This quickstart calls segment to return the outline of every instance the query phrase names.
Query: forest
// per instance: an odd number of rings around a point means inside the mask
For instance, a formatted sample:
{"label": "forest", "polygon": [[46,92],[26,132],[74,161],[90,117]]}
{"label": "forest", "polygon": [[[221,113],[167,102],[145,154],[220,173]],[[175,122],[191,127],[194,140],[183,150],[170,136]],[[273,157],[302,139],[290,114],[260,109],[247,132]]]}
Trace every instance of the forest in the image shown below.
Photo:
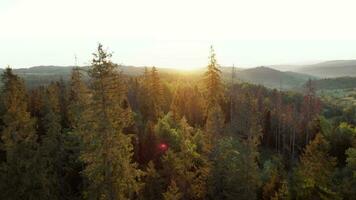
{"label": "forest", "polygon": [[88,67],[74,67],[68,80],[54,80],[48,84],[27,88],[24,80],[9,67],[3,70],[0,99],[0,200],[77,200],[81,199],[96,200],[122,200],[127,199],[150,200],[285,200],[356,200],[356,105],[347,107],[319,98],[314,81],[308,79],[301,92],[273,89],[236,80],[232,72],[230,78],[223,78],[216,55],[212,46],[204,74],[163,74],[156,67],[147,67],[142,75],[132,76],[121,73],[120,66],[112,61],[112,53],[99,44]]}

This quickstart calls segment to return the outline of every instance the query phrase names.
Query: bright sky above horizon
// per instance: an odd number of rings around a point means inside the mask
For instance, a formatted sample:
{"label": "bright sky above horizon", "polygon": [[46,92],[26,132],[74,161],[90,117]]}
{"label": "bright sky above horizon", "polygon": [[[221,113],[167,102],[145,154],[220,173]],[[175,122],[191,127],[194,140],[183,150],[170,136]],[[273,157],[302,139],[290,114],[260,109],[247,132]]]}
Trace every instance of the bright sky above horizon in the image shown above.
{"label": "bright sky above horizon", "polygon": [[341,59],[356,59],[356,28],[355,24],[356,14],[355,10],[356,2],[351,0],[252,0],[246,1],[238,0],[95,0],[0,0],[0,68],[9,65],[16,68],[40,65],[74,65],[74,55],[78,56],[78,64],[83,65],[90,63],[91,55],[99,41],[110,50],[114,52],[113,58],[115,62],[127,65],[144,66],[172,67],[186,69],[207,66],[210,45],[214,45],[218,60],[221,65],[234,65],[240,67],[252,67],[261,65],[282,64],[298,64],[328,60]]}

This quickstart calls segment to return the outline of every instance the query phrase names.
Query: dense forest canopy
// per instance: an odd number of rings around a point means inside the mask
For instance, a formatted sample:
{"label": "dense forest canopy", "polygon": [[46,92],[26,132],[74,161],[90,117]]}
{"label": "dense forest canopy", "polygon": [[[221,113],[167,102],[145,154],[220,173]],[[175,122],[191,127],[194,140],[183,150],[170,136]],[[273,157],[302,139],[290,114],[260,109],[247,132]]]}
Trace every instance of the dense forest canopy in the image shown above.
{"label": "dense forest canopy", "polygon": [[[20,74],[8,68],[3,71],[0,104],[0,199],[21,200],[62,199],[93,199],[107,200],[140,199],[146,200],[226,199],[261,199],[265,200],[290,199],[316,200],[321,199],[356,199],[356,105],[335,103],[331,98],[319,98],[319,88],[336,89],[329,85],[330,80],[307,81],[300,92],[273,89],[236,80],[234,67],[227,77],[218,63],[218,58],[212,46],[205,72],[188,75],[179,73],[162,73],[155,67],[146,68],[138,75],[123,74],[119,66],[110,59],[112,55],[99,45],[89,66],[84,68],[73,67],[68,78],[41,84],[26,85]],[[344,78],[341,87],[354,85],[354,78]]]}

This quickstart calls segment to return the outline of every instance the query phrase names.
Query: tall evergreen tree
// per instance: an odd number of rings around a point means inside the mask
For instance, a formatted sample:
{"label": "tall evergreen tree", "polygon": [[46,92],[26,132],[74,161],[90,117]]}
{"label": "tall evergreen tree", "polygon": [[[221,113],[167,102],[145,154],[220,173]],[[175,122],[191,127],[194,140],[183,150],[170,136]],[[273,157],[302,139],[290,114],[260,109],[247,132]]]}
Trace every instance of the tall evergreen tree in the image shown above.
{"label": "tall evergreen tree", "polygon": [[214,106],[215,106],[220,103],[223,97],[224,87],[223,88],[223,83],[221,79],[221,71],[217,62],[215,52],[212,46],[211,45],[210,50],[209,63],[207,67],[207,71],[205,72],[205,76],[204,80],[206,89],[206,93],[207,103],[208,108]]}
{"label": "tall evergreen tree", "polygon": [[89,199],[106,199],[110,200],[123,199],[130,199],[134,198],[140,187],[138,180],[140,176],[141,172],[137,169],[136,164],[132,162],[133,151],[133,147],[130,136],[123,133],[123,129],[132,123],[131,111],[127,108],[122,107],[125,99],[125,90],[120,73],[118,71],[118,66],[110,61],[111,55],[103,50],[102,44],[99,44],[97,52],[93,54],[94,58],[92,61],[92,65],[89,70],[89,74],[92,97],[86,113],[86,118],[78,130],[82,137],[83,143],[81,158],[85,165],[84,174],[88,180],[88,186],[85,193],[85,197]]}
{"label": "tall evergreen tree", "polygon": [[182,195],[179,191],[179,189],[176,184],[175,181],[171,181],[171,183],[168,188],[168,190],[164,193],[163,194],[164,200],[178,200],[182,199]]}
{"label": "tall evergreen tree", "polygon": [[25,86],[23,81],[16,75],[14,75],[11,69],[7,67],[2,76],[3,87],[2,91],[1,102],[4,112],[2,117],[3,127],[1,134],[2,143],[1,148],[6,154],[6,160],[0,164],[0,195],[1,199],[12,199],[16,200],[27,199],[46,199],[50,198],[48,189],[43,187],[43,182],[46,181],[41,170],[38,165],[39,158],[37,138],[34,127],[35,120],[30,117],[30,113],[28,111]]}
{"label": "tall evergreen tree", "polygon": [[211,45],[210,52],[209,63],[207,67],[207,70],[205,74],[204,81],[206,89],[206,102],[207,112],[206,131],[212,135],[219,136],[223,131],[225,119],[220,105],[223,99],[223,93],[224,88],[223,83],[221,79],[221,71],[217,62],[215,53],[213,48]]}
{"label": "tall evergreen tree", "polygon": [[90,92],[85,84],[82,79],[83,79],[83,75],[81,69],[77,67],[76,67],[72,69],[70,82],[69,93],[69,98],[68,113],[69,123],[71,128],[75,128],[79,126],[81,122],[81,119],[89,103]]}
{"label": "tall evergreen tree", "polygon": [[296,199],[338,199],[337,195],[332,189],[332,175],[336,162],[335,158],[328,155],[329,147],[328,143],[321,134],[317,134],[315,138],[306,148],[300,159],[300,164],[295,172],[295,181],[294,194],[296,197]]}
{"label": "tall evergreen tree", "polygon": [[83,177],[81,173],[83,169],[83,163],[80,159],[80,151],[83,147],[83,143],[80,139],[80,134],[87,128],[88,112],[88,108],[90,100],[90,92],[87,86],[83,80],[84,72],[81,68],[77,67],[72,69],[68,95],[68,121],[70,129],[64,136],[64,143],[65,157],[66,162],[64,168],[66,169],[65,174],[65,179],[67,184],[66,191],[69,197],[67,198],[75,199],[73,198],[81,199],[81,193],[83,189]]}
{"label": "tall evergreen tree", "polygon": [[156,68],[157,67],[152,67],[151,71],[150,84],[150,94],[152,98],[152,104],[155,115],[154,117],[157,118],[160,116],[161,116],[163,99],[163,90],[159,76],[158,71]]}
{"label": "tall evergreen tree", "polygon": [[238,139],[230,137],[220,139],[213,151],[213,164],[209,181],[209,199],[256,199],[256,192],[259,185],[259,179],[258,168],[255,155],[249,152],[250,148],[245,144],[241,143]]}

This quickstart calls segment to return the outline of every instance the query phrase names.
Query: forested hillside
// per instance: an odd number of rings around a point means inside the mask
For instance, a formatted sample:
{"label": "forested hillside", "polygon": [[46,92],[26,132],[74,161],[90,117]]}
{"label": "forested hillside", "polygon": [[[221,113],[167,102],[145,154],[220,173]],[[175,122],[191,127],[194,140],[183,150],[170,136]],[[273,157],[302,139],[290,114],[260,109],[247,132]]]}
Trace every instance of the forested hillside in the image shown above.
{"label": "forested hillside", "polygon": [[356,88],[356,77],[340,77],[338,78],[332,78],[315,80],[313,81],[315,86],[317,90],[323,90],[342,89],[351,89]]}
{"label": "forested hillside", "polygon": [[[142,73],[128,74],[111,61],[111,56],[100,44],[93,56],[91,65],[84,68],[74,67],[68,72],[62,72],[63,80],[27,85],[22,77],[32,76],[8,68],[3,71],[0,101],[0,199],[21,200],[27,199],[36,200],[90,199],[111,200],[133,199],[148,200],[188,200],[209,199],[213,200],[294,199],[312,200],[325,199],[356,200],[356,108],[345,112],[345,107],[318,98],[314,81],[308,80],[301,93],[278,90],[243,82],[231,74],[224,77],[212,46],[204,73],[187,74],[175,72],[168,73],[153,67],[143,68]],[[260,84],[264,83],[264,76],[260,76]],[[271,70],[259,67],[260,71]],[[291,83],[297,80],[289,79]]]}

